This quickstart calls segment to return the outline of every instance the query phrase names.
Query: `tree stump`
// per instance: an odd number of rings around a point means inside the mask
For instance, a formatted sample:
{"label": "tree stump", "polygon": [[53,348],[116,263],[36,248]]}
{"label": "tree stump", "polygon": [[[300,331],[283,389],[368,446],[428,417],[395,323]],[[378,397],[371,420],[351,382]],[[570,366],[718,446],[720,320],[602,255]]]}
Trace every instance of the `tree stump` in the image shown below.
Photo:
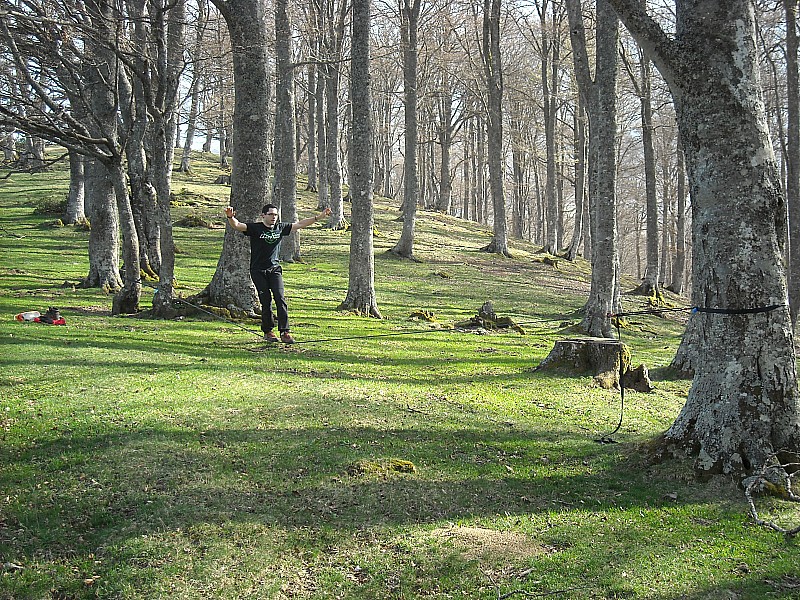
{"label": "tree stump", "polygon": [[623,380],[624,387],[627,389],[632,389],[639,392],[649,393],[653,391],[652,383],[649,377],[649,371],[644,364],[640,364],[637,368],[628,370],[624,373]]}
{"label": "tree stump", "polygon": [[630,368],[631,354],[628,346],[616,340],[605,338],[572,338],[557,341],[550,353],[536,368],[537,371],[546,369],[559,370],[576,373],[592,373],[599,385],[605,389],[617,388],[619,384],[620,362],[622,366],[622,372],[626,372]]}

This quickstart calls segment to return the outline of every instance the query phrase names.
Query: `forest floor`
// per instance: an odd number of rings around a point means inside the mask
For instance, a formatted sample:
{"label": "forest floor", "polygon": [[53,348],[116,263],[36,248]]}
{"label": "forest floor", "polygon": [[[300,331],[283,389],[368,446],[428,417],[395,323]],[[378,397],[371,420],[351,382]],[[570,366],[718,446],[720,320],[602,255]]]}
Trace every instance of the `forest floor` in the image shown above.
{"label": "forest floor", "polygon": [[[543,264],[539,248],[514,240],[511,260],[480,252],[492,233],[483,226],[423,210],[417,220],[416,264],[385,253],[399,237],[398,200],[376,198],[375,284],[382,321],[337,311],[347,291],[349,234],[314,226],[301,232],[303,262],[283,266],[295,346],[261,342],[258,322],[186,318],[172,321],[110,316],[111,296],[78,285],[88,272],[87,231],[55,223],[69,183],[66,169],[0,179],[0,573],[0,599],[164,598],[441,599],[564,598],[731,599],[800,598],[800,551],[796,543],[753,523],[737,480],[697,481],[690,461],[649,462],[646,444],[668,428],[684,404],[690,381],[670,378],[667,368],[681,338],[682,320],[642,316],[631,319],[622,333],[635,362],[648,365],[655,385],[652,393],[626,393],[621,426],[609,444],[596,441],[616,428],[622,408],[618,391],[599,388],[590,375],[534,371],[556,340],[572,334],[588,289],[589,266],[582,260]],[[212,184],[219,170],[199,154],[194,175],[174,174],[177,293],[188,299],[211,280],[220,253],[229,187]],[[465,332],[451,326],[474,315],[488,299],[498,314],[516,319],[526,331]],[[799,508],[773,499],[760,499],[761,515],[790,527],[800,521]],[[66,326],[16,322],[15,313],[59,307]],[[301,191],[299,216],[314,214],[316,198]],[[434,313],[435,323],[411,319],[414,310]],[[199,217],[208,227],[182,227],[187,215]],[[625,309],[641,308],[643,299],[625,295]]]}

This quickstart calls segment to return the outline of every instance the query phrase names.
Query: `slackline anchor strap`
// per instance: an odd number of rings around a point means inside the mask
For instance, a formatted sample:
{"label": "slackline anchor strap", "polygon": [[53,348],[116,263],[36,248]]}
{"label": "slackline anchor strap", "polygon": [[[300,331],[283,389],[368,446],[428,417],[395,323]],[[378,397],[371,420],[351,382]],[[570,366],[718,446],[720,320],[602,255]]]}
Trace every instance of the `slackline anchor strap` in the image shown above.
{"label": "slackline anchor strap", "polygon": [[705,307],[692,307],[691,312],[695,313],[699,312],[704,313],[720,314],[735,315],[754,314],[769,312],[781,308],[789,306],[783,302],[782,304],[777,304],[752,308],[732,309]]}
{"label": "slackline anchor strap", "polygon": [[[664,309],[660,309],[615,313],[608,313],[608,317],[614,319],[621,352],[621,331],[620,318],[626,316],[648,314],[661,314],[668,312],[688,311],[692,313],[703,313],[733,315],[755,314],[764,313],[787,307],[787,303],[783,303],[750,308],[730,309],[699,306]],[[620,356],[619,378],[620,400],[620,418],[615,430],[602,436],[595,441],[599,443],[617,443],[611,437],[619,431],[623,421],[625,393],[623,363]]]}

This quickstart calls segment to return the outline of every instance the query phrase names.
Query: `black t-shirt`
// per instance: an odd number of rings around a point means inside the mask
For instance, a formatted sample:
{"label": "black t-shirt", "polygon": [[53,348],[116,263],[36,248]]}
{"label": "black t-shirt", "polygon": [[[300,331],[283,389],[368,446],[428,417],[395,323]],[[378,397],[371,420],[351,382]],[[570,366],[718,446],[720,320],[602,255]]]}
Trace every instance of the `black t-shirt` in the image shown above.
{"label": "black t-shirt", "polygon": [[277,222],[273,228],[269,228],[261,222],[248,222],[244,235],[250,237],[251,251],[250,270],[266,270],[278,264],[278,255],[281,238],[291,234],[292,223]]}

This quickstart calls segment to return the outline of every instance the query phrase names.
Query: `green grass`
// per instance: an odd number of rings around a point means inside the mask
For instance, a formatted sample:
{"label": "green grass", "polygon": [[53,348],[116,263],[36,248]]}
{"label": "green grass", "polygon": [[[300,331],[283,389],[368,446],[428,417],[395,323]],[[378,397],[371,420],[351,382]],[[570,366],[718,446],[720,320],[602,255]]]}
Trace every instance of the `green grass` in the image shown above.
{"label": "green grass", "polygon": [[[349,234],[312,227],[302,233],[304,263],[284,266],[296,346],[265,346],[256,335],[218,319],[165,321],[110,316],[111,299],[99,290],[74,287],[88,271],[86,231],[50,226],[56,216],[37,214],[36,207],[64,197],[68,178],[64,170],[0,180],[0,338],[3,342],[0,393],[0,599],[78,598],[520,598],[549,593],[558,598],[799,598],[798,545],[751,523],[741,491],[730,481],[697,482],[687,461],[648,464],[642,446],[669,426],[683,404],[689,382],[657,378],[653,394],[627,393],[623,424],[612,445],[594,442],[617,425],[619,394],[594,387],[592,377],[533,372],[586,299],[587,263],[560,261],[558,271],[537,261],[536,247],[513,242],[513,260],[477,252],[490,239],[487,229],[435,213],[420,214],[416,252],[422,263],[404,262],[385,254],[400,234],[395,201],[376,199],[376,290],[383,321],[360,318],[336,311],[346,292]],[[176,227],[178,292],[185,297],[199,292],[211,278],[222,243],[222,229]],[[199,154],[193,176],[175,175],[175,220],[190,213],[221,225],[229,188],[211,184],[219,170]],[[661,374],[680,340],[681,323],[648,317],[635,319],[622,334],[638,362]],[[484,300],[493,300],[496,312],[527,322],[528,333],[467,334],[409,321],[412,310],[431,310],[444,326],[473,316]],[[57,305],[68,322],[66,328],[14,322],[14,313]],[[392,459],[411,461],[417,471],[350,475],[347,468],[361,461],[384,463]],[[761,500],[766,515],[787,525],[800,520],[800,511],[777,501]],[[312,214],[316,199],[301,192],[300,215]],[[258,321],[239,323],[257,334]],[[639,307],[637,299],[625,297],[626,307]]]}

